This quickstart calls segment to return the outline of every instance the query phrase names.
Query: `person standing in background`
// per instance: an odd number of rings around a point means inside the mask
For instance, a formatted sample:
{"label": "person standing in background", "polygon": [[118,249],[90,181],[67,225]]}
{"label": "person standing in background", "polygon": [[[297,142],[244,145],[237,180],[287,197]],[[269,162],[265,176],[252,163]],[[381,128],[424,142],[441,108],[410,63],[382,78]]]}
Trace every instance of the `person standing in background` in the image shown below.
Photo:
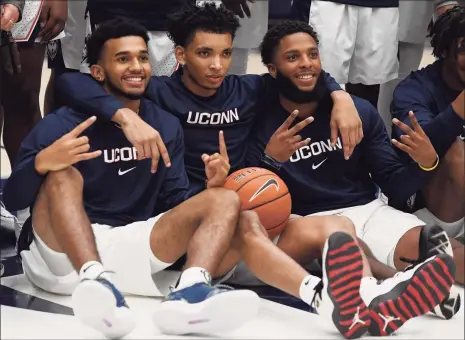
{"label": "person standing in background", "polygon": [[400,1],[399,8],[399,70],[397,78],[385,83],[380,86],[380,92],[378,102],[378,108],[389,135],[391,135],[392,129],[392,116],[390,110],[394,90],[400,82],[408,76],[411,72],[415,71],[419,68],[423,55],[428,26],[433,16],[436,17],[443,13],[448,9],[458,4],[457,1],[444,0],[426,1]]}
{"label": "person standing in background", "polygon": [[397,56],[398,46],[399,0],[311,0],[309,20],[311,26],[315,28],[320,38],[320,57],[325,68],[340,84],[346,84],[346,91],[351,94],[367,100],[375,107],[377,106],[379,91],[379,85],[397,78],[398,74],[398,60]]}

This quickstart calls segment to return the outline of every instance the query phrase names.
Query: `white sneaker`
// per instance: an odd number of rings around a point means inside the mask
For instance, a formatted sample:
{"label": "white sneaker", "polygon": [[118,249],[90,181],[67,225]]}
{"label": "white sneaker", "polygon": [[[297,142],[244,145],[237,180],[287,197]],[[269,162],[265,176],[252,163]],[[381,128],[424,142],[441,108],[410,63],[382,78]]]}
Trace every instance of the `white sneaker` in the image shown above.
{"label": "white sneaker", "polygon": [[1,227],[13,232],[15,231],[17,223],[17,218],[13,215],[5,208],[4,204],[0,200],[0,223]]}
{"label": "white sneaker", "polygon": [[126,303],[125,298],[114,285],[107,280],[99,278],[95,280],[85,279],[77,286],[72,295],[72,303],[74,315],[80,319],[84,324],[97,330],[104,334],[107,339],[119,339],[130,333],[134,329],[136,324],[134,316]]}
{"label": "white sneaker", "polygon": [[[431,258],[422,263],[398,273],[392,278],[383,281],[377,287],[377,292],[361,292],[369,306],[371,321],[371,325],[369,329],[371,335],[378,336],[386,336],[395,332],[406,322],[410,319],[427,313],[433,310],[449,293],[454,280],[456,267],[453,259],[448,254],[443,254]],[[366,296],[371,293],[371,298]]]}
{"label": "white sneaker", "polygon": [[323,281],[315,289],[316,291],[313,306],[322,317],[330,319],[342,335],[349,339],[358,338],[366,333],[370,324],[369,310],[360,296],[360,285],[363,274],[363,263],[360,249],[354,239],[348,234],[342,232],[338,232],[331,235],[325,244],[322,256]]}

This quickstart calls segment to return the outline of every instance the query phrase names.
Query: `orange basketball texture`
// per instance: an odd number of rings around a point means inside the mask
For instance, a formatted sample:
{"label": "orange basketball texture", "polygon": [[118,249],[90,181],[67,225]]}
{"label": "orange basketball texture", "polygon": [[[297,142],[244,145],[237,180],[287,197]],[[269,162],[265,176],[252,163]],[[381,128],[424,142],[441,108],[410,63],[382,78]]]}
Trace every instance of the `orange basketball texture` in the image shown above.
{"label": "orange basketball texture", "polygon": [[242,210],[251,210],[257,213],[263,226],[267,229],[269,236],[272,238],[280,234],[285,227],[291,213],[292,201],[287,186],[277,175],[270,171],[262,168],[251,167],[242,169],[235,172],[226,178],[225,188],[236,191],[241,200],[241,206]]}

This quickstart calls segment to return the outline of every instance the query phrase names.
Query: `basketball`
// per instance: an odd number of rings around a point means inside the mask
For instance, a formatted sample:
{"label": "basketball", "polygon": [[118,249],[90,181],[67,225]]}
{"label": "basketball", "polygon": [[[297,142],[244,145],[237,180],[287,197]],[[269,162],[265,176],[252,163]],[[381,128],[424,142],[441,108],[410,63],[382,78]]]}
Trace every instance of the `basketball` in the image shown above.
{"label": "basketball", "polygon": [[277,175],[270,171],[262,168],[252,167],[242,169],[235,172],[228,176],[224,188],[236,191],[241,200],[241,209],[255,211],[258,215],[262,224],[267,230],[270,237],[273,238],[281,233],[290,217],[292,201],[286,184]]}

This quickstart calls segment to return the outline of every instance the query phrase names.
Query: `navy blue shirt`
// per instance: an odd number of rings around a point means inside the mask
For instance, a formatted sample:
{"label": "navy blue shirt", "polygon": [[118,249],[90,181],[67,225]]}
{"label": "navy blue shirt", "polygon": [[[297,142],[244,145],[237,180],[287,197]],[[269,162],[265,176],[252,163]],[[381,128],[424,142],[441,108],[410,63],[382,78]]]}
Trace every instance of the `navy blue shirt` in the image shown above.
{"label": "navy blue shirt", "polygon": [[178,11],[187,4],[195,4],[195,0],[168,0],[170,1],[161,0],[88,0],[88,8],[92,21],[96,23],[101,23],[119,16],[136,21],[150,31],[167,31],[167,23],[166,16]]}
{"label": "navy blue shirt", "polygon": [[[181,79],[182,69],[170,77],[152,77],[146,93],[147,97],[165,110],[173,114],[179,118],[183,127],[185,142],[185,162],[193,194],[203,190],[205,181],[204,162],[200,159],[203,153],[212,154],[219,151],[219,131],[223,129],[232,171],[243,168],[247,142],[256,117],[256,111],[262,100],[267,100],[268,87],[272,78],[268,76],[252,75],[237,76],[233,75],[227,76],[220,87],[212,97],[200,97],[190,92],[184,85]],[[110,121],[117,110],[124,107],[115,97],[108,94],[89,76],[78,73],[66,73],[59,78],[57,86],[67,104],[91,115],[96,115]],[[330,91],[341,90],[340,86],[329,75],[325,74],[326,80]]]}
{"label": "navy blue shirt", "polygon": [[[432,64],[420,70],[411,73],[406,79],[402,81],[394,91],[393,100],[391,104],[391,112],[393,117],[398,119],[407,125],[412,126],[408,115],[409,111],[413,111],[418,121],[430,139],[439,156],[442,158],[456,140],[458,135],[464,136],[464,120],[456,114],[451,104],[459,95],[461,92],[449,88],[443,79],[441,73],[442,65],[442,61],[438,60]],[[407,211],[413,211],[423,208],[425,204],[423,197],[419,191],[411,200],[403,202],[390,202],[390,204],[400,209]],[[398,138],[404,134],[397,126],[393,125],[393,137]],[[404,153],[400,152],[402,159],[407,162],[408,157]]]}
{"label": "navy blue shirt", "polygon": [[[380,115],[370,103],[357,97],[352,97],[362,121],[364,137],[361,143],[357,145],[349,160],[345,161],[340,136],[333,148],[330,143],[330,114],[332,107],[332,99],[328,96],[319,103],[313,122],[303,129],[300,134],[303,139],[311,138],[310,144],[299,149],[280,169],[279,175],[287,185],[292,198],[292,212],[302,216],[320,212],[367,204],[377,197],[377,184],[388,197],[406,199],[426,182],[427,172],[422,171],[416,163],[412,162],[406,165],[400,161],[391,143]],[[290,114],[280,104],[276,95],[254,129],[254,133],[250,143],[246,162],[248,166],[262,166],[260,159],[269,140],[275,131]],[[301,120],[296,119],[295,125]]]}
{"label": "navy blue shirt", "polygon": [[[151,159],[137,161],[135,150],[117,125],[111,122],[98,120],[82,134],[88,136],[91,151],[102,150],[102,155],[96,159],[80,162],[74,165],[80,172],[84,180],[83,200],[86,212],[91,222],[115,226],[122,226],[137,221],[143,221],[179,204],[188,198],[188,179],[184,168],[183,141],[182,129],[178,120],[149,101],[143,100],[140,109],[141,118],[160,132],[171,156],[172,164],[170,168],[160,164],[156,173],[151,174]],[[45,178],[36,172],[34,163],[37,154],[85,120],[88,116],[65,107],[44,117],[22,143],[17,159],[3,192],[3,200],[8,210],[18,210],[33,206],[40,188]]]}
{"label": "navy blue shirt", "polygon": [[320,0],[322,1],[326,1],[343,4],[358,6],[362,7],[379,8],[386,8],[399,7],[399,0]]}
{"label": "navy blue shirt", "polygon": [[[420,70],[413,72],[395,88],[391,108],[392,118],[396,118],[410,126],[412,125],[408,116],[409,111],[413,111],[419,123],[429,137],[436,150],[441,157],[446,153],[458,136],[464,133],[464,121],[453,109],[451,104],[459,95],[461,91],[454,90],[448,87],[441,76],[442,62],[440,60]],[[395,125],[393,127],[393,136],[397,138],[404,133]]]}

